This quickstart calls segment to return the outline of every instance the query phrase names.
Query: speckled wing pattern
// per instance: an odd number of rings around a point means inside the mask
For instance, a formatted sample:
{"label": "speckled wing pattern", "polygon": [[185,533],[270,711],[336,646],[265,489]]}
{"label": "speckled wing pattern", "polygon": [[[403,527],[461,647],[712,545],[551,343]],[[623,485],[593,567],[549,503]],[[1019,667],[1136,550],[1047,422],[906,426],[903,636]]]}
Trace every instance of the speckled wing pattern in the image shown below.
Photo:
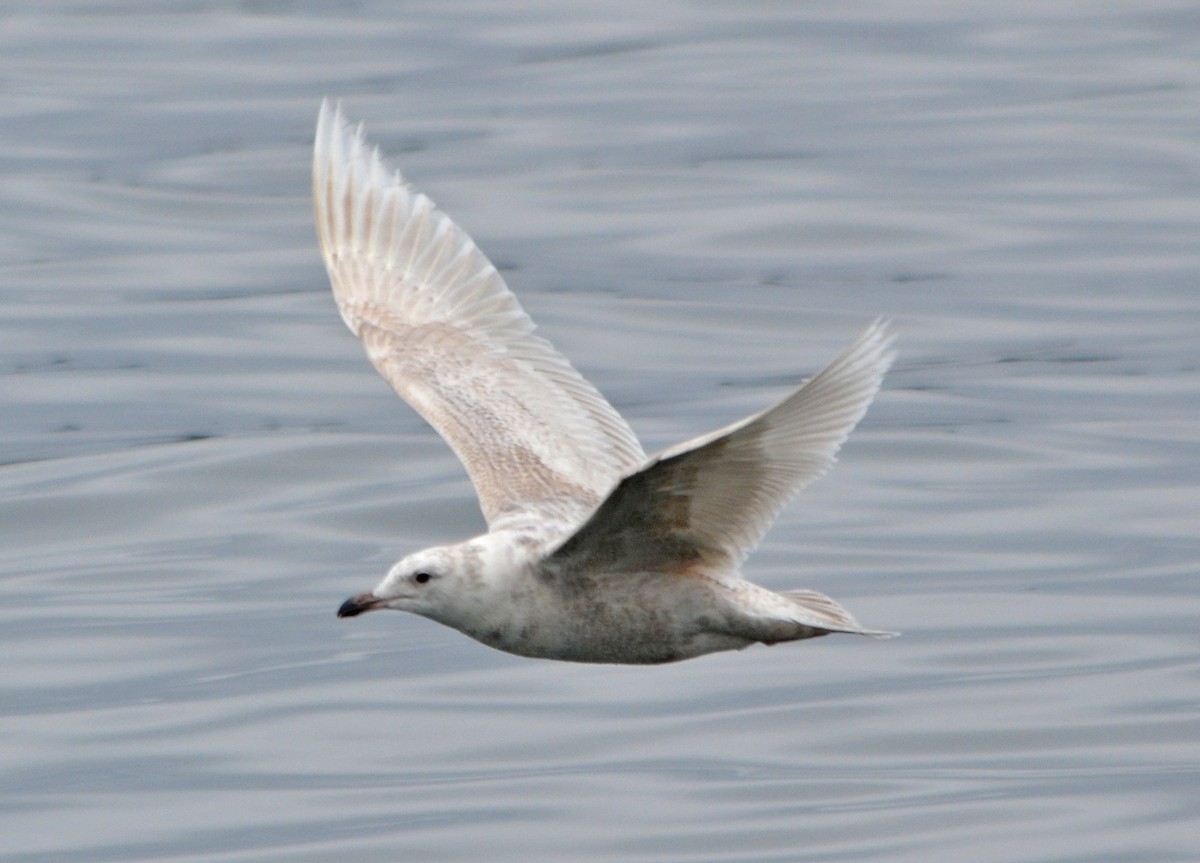
{"label": "speckled wing pattern", "polygon": [[877,320],[828,366],[776,406],[727,427],[666,450],[623,479],[582,527],[552,554],[549,561],[565,570],[681,572],[693,566],[708,574],[730,576],[762,538],[784,504],[805,485],[822,474],[834,463],[836,452],[865,413],[893,359],[886,321]]}
{"label": "speckled wing pattern", "polygon": [[425,196],[415,191],[365,143],[361,127],[351,130],[337,107],[321,106],[314,149],[313,176],[316,219],[320,245],[342,318],[363,343],[371,362],[396,391],[441,434],[467,468],[490,527],[529,513],[579,519],[591,511],[620,477],[645,461],[644,452],[621,415],[547,341],[533,334],[534,326],[499,274],[471,239]]}

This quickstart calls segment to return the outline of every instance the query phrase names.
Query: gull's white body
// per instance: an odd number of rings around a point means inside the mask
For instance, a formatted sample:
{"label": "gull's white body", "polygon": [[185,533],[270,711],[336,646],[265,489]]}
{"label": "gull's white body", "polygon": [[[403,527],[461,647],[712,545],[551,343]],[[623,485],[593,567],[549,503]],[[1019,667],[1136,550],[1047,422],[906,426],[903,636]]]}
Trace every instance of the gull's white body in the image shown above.
{"label": "gull's white body", "polygon": [[490,531],[463,543],[420,551],[399,561],[375,589],[345,601],[340,617],[385,607],[419,613],[499,649],[520,655],[586,662],[662,663],[761,642],[771,644],[839,632],[888,635],[863,628],[834,601],[814,591],[773,592],[743,579],[738,569],[793,493],[825,471],[874,396],[892,359],[886,325],[877,321],[831,364],[781,403],[757,415],[647,458],[625,421],[551,345],[533,334],[533,325],[496,271],[465,233],[385,165],[335,109],[322,105],[314,153],[314,192],[319,239],[339,309],[380,373],[450,443],[471,476]]}

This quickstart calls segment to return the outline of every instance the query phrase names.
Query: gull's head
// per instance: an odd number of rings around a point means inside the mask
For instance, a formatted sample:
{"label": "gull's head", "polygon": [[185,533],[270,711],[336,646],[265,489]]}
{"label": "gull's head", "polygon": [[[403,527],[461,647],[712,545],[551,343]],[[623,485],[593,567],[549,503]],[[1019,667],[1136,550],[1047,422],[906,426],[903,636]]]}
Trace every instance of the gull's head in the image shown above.
{"label": "gull's head", "polygon": [[395,609],[432,617],[452,599],[456,585],[464,579],[463,561],[455,548],[432,548],[412,554],[397,562],[373,591],[352,596],[343,603],[337,613],[338,618],[352,617],[365,612],[385,608]]}

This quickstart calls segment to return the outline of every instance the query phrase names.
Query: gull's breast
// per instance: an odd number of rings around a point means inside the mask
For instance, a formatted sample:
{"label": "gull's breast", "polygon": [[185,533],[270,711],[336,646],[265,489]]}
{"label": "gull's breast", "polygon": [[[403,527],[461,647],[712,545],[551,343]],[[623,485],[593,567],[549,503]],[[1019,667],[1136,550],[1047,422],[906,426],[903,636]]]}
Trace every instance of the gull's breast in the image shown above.
{"label": "gull's breast", "polygon": [[493,619],[490,624],[466,633],[495,648],[523,656],[581,662],[636,664],[656,664],[677,661],[717,651],[743,648],[752,642],[728,632],[729,607],[722,586],[704,579],[651,573],[566,574],[549,576],[535,575],[511,596],[510,613]]}

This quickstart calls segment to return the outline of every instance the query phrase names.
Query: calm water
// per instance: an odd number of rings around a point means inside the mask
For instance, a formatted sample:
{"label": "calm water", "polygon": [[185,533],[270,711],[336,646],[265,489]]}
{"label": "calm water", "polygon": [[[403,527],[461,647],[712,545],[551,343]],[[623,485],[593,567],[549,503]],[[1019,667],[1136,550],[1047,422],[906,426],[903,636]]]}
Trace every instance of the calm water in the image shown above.
{"label": "calm water", "polygon": [[[1193,2],[562,3],[46,2],[9,3],[0,18],[0,303],[0,861],[857,861],[978,863],[1195,861],[1200,850],[1200,457],[1200,255],[1200,11]],[[452,455],[379,381],[337,316],[315,247],[308,190],[311,133],[321,96],[339,97],[408,174],[477,237],[550,337],[624,412],[653,449],[759,409],[830,357],[877,313],[896,316],[903,356],[835,471],[789,507],[747,570],[764,585],[827,590],[870,625],[905,631],[888,643],[838,637],[649,669],[576,666],[506,657],[419,618],[390,613],[337,622],[334,609],[405,551],[481,528],[470,487]]]}

